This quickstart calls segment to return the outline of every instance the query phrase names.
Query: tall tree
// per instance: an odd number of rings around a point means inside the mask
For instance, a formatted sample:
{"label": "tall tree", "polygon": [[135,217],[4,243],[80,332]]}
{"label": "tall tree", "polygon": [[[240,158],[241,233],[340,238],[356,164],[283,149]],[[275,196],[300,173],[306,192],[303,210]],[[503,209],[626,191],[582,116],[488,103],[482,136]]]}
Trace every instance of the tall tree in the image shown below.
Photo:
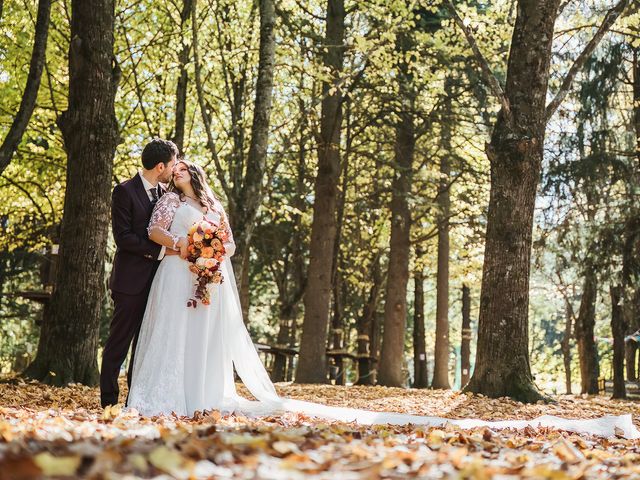
{"label": "tall tree", "polygon": [[[635,135],[635,169],[633,169],[637,178],[637,170],[640,166],[640,47],[631,47],[632,75],[632,91],[633,113],[633,128]],[[640,367],[636,373],[636,355],[638,351],[638,346],[636,342],[630,341],[626,343],[625,361],[628,380],[636,381],[640,373]],[[640,312],[640,289],[636,288],[632,304],[636,314],[630,316],[629,327],[629,333],[634,333],[640,326],[640,321],[637,314]],[[637,360],[640,362],[640,355]]]}
{"label": "tall tree", "polygon": [[180,23],[179,28],[182,45],[178,55],[179,75],[176,90],[176,98],[175,121],[173,139],[179,149],[180,153],[184,153],[184,142],[186,113],[188,82],[188,75],[187,66],[189,62],[190,45],[187,39],[185,24],[191,19],[193,4],[193,0],[184,0],[180,12]]}
{"label": "tall tree", "polygon": [[413,388],[428,388],[428,372],[426,354],[425,322],[424,311],[424,277],[422,260],[423,251],[418,245],[416,248],[416,267],[414,273],[414,315],[413,336],[414,358],[414,377]]}
{"label": "tall tree", "polygon": [[[305,209],[305,191],[307,140],[306,123],[303,119],[298,142],[298,157],[295,190],[293,205],[296,211],[293,216],[292,234],[291,238],[287,238],[289,247],[284,258],[284,267],[279,275],[274,273],[278,289],[279,311],[279,322],[276,346],[283,348],[292,348],[295,343],[295,333],[300,304],[306,287],[306,276],[304,260],[304,246],[305,234],[302,222],[302,213]],[[287,367],[287,357],[283,355],[276,355],[272,373],[272,381],[284,381],[291,376],[291,369]],[[304,100],[299,99],[300,111],[304,111]],[[272,265],[279,264],[275,260]],[[271,249],[271,244],[266,247]],[[289,362],[289,367],[293,364]]]}
{"label": "tall tree", "polygon": [[565,373],[565,390],[567,395],[571,395],[572,393],[571,353],[571,343],[574,321],[574,310],[570,299],[565,298],[565,327],[561,343],[561,349],[563,356],[563,361]]}
{"label": "tall tree", "polygon": [[441,136],[440,140],[443,153],[440,157],[440,179],[437,200],[439,209],[438,218],[438,243],[436,297],[436,321],[434,375],[431,388],[440,389],[449,389],[449,321],[448,317],[449,305],[449,256],[450,252],[449,235],[450,199],[449,193],[450,187],[450,156],[452,152],[451,137],[452,91],[451,81],[448,77],[445,81],[445,96],[443,102],[443,117],[441,121]]}
{"label": "tall tree", "polygon": [[[259,0],[260,38],[251,135],[248,154],[245,154],[245,137],[244,118],[248,62],[244,62],[237,73],[228,62],[227,54],[233,55],[233,46],[228,39],[229,32],[224,32],[219,40],[222,46],[222,67],[232,126],[230,134],[233,145],[228,168],[223,168],[213,132],[213,111],[205,91],[198,34],[197,0],[192,0],[192,32],[194,59],[194,76],[199,105],[207,140],[207,147],[215,164],[217,177],[227,197],[230,222],[236,239],[236,250],[232,262],[237,283],[240,287],[243,312],[248,310],[247,299],[248,277],[246,273],[251,239],[255,226],[257,212],[263,201],[271,110],[272,110],[273,82],[275,63],[275,32],[276,14],[273,0]],[[226,5],[217,21],[218,30],[228,14]]]}
{"label": "tall tree", "polygon": [[[409,197],[411,193],[414,154],[416,141],[415,121],[414,117],[416,94],[413,82],[413,75],[405,59],[401,58],[399,63],[398,88],[400,104],[395,132],[394,163],[394,173],[392,183],[390,251],[385,300],[385,312],[378,383],[385,386],[404,386],[404,379],[402,369],[403,362],[407,307],[407,287],[409,271],[411,213],[409,207]],[[410,51],[413,43],[410,32],[401,32],[398,36],[398,50],[403,56]]]}
{"label": "tall tree", "polygon": [[624,339],[626,327],[624,317],[624,308],[621,303],[623,295],[622,288],[616,285],[610,285],[611,307],[611,327],[613,339],[613,394],[612,398],[617,398],[621,399],[626,398],[626,391],[624,377]]}
{"label": "tall tree", "polygon": [[581,301],[575,326],[575,333],[578,349],[581,378],[581,393],[594,394],[598,394],[598,386],[599,366],[596,345],[594,339],[595,319],[595,315],[597,291],[597,276],[595,271],[590,267],[586,267],[583,285]]}
{"label": "tall tree", "polygon": [[337,190],[340,172],[340,145],[342,125],[342,109],[343,93],[339,86],[334,85],[341,75],[344,66],[345,14],[344,0],[328,0],[326,12],[326,29],[323,61],[330,79],[323,82],[322,89],[321,122],[318,144],[318,171],[315,181],[313,218],[312,225],[307,289],[304,298],[305,312],[298,365],[295,380],[299,383],[327,383],[326,358],[327,330],[330,310],[332,262],[335,247]]}
{"label": "tall tree", "polygon": [[273,82],[275,63],[275,28],[276,16],[274,4],[274,0],[259,0],[260,14],[260,39],[258,72],[257,76],[251,138],[247,160],[245,176],[237,196],[231,204],[230,217],[235,234],[236,242],[236,252],[232,259],[235,273],[239,286],[246,266],[249,247],[257,213],[264,196],[263,184],[265,175],[273,91]]}
{"label": "tall tree", "polygon": [[640,164],[640,47],[633,48],[633,64],[632,68],[633,86],[633,100],[634,122],[634,128],[636,140],[636,158],[639,166]]}
{"label": "tall tree", "polygon": [[362,315],[358,317],[357,324],[357,334],[358,379],[355,383],[358,385],[375,385],[376,378],[376,374],[374,366],[378,348],[377,343],[378,332],[379,328],[377,316],[377,307],[384,278],[381,271],[380,260],[380,252],[376,252],[371,271],[372,281],[366,303],[364,305]]}
{"label": "tall tree", "polygon": [[461,349],[461,386],[464,387],[468,382],[471,376],[470,359],[470,345],[472,336],[471,321],[471,309],[470,288],[465,284],[462,285],[462,308]]}
{"label": "tall tree", "polygon": [[486,150],[491,166],[491,187],[488,214],[479,321],[476,363],[473,375],[466,389],[493,397],[508,396],[527,402],[540,400],[543,396],[534,384],[531,373],[528,340],[529,279],[533,221],[536,194],[542,163],[546,124],[566,95],[576,74],[609,28],[627,5],[627,0],[622,0],[608,12],[598,31],[575,61],[550,104],[546,105],[554,28],[559,9],[559,0],[518,0],[516,17],[508,60],[506,84],[504,92],[479,50],[471,32],[449,3],[456,22],[466,35],[482,68],[483,74],[494,95],[500,99],[501,108]]}
{"label": "tall tree", "polygon": [[76,382],[93,385],[98,381],[97,355],[100,309],[104,295],[104,267],[110,215],[109,209],[113,159],[119,138],[114,108],[114,103],[120,72],[113,59],[115,0],[97,0],[93,2],[72,0],[71,41],[69,51],[69,95],[68,108],[58,120],[67,153],[67,178],[59,255],[59,263],[56,285],[47,314],[44,318],[36,358],[24,374],[51,384],[60,385]]}
{"label": "tall tree", "polygon": [[[19,145],[35,107],[45,60],[51,8],[51,0],[39,0],[35,31],[35,36],[27,80],[19,109],[10,127],[0,148],[0,175],[10,163],[12,157]],[[0,18],[2,13],[2,6],[0,2]]]}

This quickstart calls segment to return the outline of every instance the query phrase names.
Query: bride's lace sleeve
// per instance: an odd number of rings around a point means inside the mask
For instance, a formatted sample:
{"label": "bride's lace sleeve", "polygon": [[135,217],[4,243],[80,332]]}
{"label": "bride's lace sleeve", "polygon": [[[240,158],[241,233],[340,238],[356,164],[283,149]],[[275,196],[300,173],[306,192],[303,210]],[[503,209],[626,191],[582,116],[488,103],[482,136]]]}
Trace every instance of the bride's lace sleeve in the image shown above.
{"label": "bride's lace sleeve", "polygon": [[170,240],[171,244],[166,246],[176,249],[176,245],[179,240],[179,236],[172,234],[169,230],[173,220],[176,211],[180,204],[179,196],[173,192],[167,192],[158,200],[153,210],[147,231],[149,236],[155,231],[161,233]]}
{"label": "bride's lace sleeve", "polygon": [[232,231],[230,226],[228,217],[221,203],[216,199],[215,207],[219,212],[221,216],[221,220],[224,224],[226,228],[228,240],[224,244],[225,249],[227,257],[231,257],[235,253],[236,245],[234,240]]}

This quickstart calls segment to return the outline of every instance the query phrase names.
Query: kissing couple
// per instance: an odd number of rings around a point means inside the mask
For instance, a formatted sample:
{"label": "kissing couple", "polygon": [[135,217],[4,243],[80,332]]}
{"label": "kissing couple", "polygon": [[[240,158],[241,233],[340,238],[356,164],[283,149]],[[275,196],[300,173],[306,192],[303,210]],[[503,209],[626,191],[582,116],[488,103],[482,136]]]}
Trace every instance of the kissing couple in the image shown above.
{"label": "kissing couple", "polygon": [[[215,410],[253,415],[270,415],[289,411],[330,419],[367,424],[415,424],[437,426],[449,423],[465,428],[488,426],[495,428],[521,428],[540,425],[584,433],[614,436],[620,428],[628,438],[640,438],[640,433],[633,425],[630,415],[589,420],[571,420],[548,416],[530,420],[511,420],[492,422],[473,419],[454,420],[445,418],[370,411],[324,405],[279,397],[260,359],[243,321],[239,297],[230,260],[236,247],[224,207],[210,187],[204,170],[197,164],[178,157],[178,149],[173,142],[155,138],[142,150],[142,169],[130,179],[116,186],[112,195],[112,229],[117,248],[110,281],[111,294],[115,306],[108,339],[103,350],[100,387],[102,407],[117,404],[119,399],[118,374],[131,346],[132,354],[127,375],[129,392],[125,405],[143,415],[150,416],[174,413],[181,416],[192,416],[196,411]],[[201,284],[198,270],[193,264],[194,240],[203,222],[217,232],[222,245],[214,262],[208,254],[208,264],[214,264],[218,281]],[[234,370],[244,384],[256,400],[247,400],[236,392]],[[194,299],[194,285],[199,285],[200,296]]]}

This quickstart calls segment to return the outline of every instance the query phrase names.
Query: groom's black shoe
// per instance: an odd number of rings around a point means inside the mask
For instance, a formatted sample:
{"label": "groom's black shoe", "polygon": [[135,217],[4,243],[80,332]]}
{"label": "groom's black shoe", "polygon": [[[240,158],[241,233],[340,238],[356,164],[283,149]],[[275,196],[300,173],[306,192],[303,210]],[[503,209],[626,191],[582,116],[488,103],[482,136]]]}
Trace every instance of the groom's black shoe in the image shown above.
{"label": "groom's black shoe", "polygon": [[118,403],[118,399],[112,395],[111,396],[107,395],[101,395],[101,404],[102,408],[105,408],[110,405],[115,405]]}

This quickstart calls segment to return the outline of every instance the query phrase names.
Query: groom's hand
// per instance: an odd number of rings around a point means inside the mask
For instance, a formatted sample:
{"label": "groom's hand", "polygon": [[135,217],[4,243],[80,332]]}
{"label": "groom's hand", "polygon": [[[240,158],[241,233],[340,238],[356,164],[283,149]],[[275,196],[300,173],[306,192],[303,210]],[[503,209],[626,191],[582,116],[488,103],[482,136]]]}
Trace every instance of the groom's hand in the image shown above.
{"label": "groom's hand", "polygon": [[167,248],[165,252],[165,256],[172,256],[179,255],[179,252],[176,250],[170,249],[172,248]]}

